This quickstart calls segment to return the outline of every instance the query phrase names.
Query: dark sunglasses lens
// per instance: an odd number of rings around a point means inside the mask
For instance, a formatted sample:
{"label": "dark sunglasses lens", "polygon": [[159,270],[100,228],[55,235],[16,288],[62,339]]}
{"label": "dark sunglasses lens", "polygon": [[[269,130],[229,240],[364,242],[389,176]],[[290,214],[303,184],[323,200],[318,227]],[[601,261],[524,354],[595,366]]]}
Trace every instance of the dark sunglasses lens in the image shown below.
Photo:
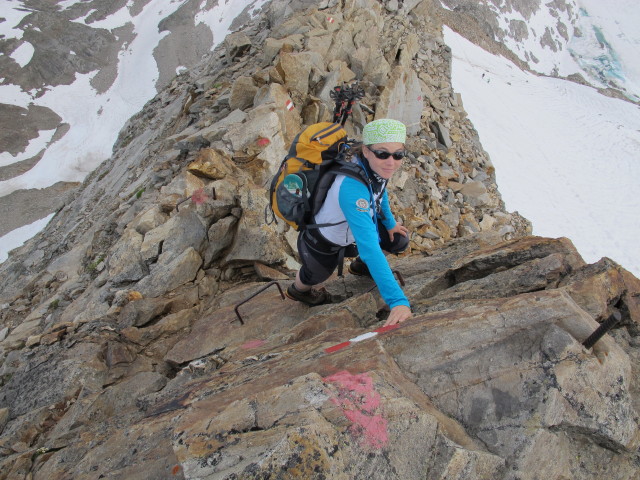
{"label": "dark sunglasses lens", "polygon": [[372,154],[373,152],[375,156],[380,159],[387,159],[392,155],[390,152],[379,150],[372,150]]}
{"label": "dark sunglasses lens", "polygon": [[391,156],[396,160],[401,160],[406,156],[406,152],[396,152],[392,153],[387,151],[379,150],[370,150],[376,157],[383,160],[387,159]]}

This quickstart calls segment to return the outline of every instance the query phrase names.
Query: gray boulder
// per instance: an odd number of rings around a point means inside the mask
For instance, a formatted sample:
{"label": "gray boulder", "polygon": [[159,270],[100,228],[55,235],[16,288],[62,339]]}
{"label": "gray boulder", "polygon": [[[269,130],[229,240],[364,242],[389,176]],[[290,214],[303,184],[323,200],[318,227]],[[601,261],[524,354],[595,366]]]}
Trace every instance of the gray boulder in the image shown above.
{"label": "gray boulder", "polygon": [[238,221],[237,217],[231,216],[226,216],[215,223],[209,228],[208,235],[209,243],[207,248],[204,253],[204,268],[208,268],[214,260],[216,260],[224,250],[232,244],[234,237],[234,232],[233,228]]}
{"label": "gray boulder", "polygon": [[158,297],[183,285],[194,280],[202,264],[202,257],[193,247],[189,247],[184,251],[168,263],[158,264],[147,277],[138,282],[137,289],[144,297]]}
{"label": "gray boulder", "polygon": [[239,32],[230,34],[226,37],[224,42],[226,49],[227,54],[227,58],[230,60],[240,57],[246,54],[250,49],[252,44],[250,38],[246,34]]}
{"label": "gray boulder", "polygon": [[386,87],[381,96],[376,113],[376,119],[381,118],[391,118],[402,121],[407,127],[407,135],[416,135],[421,128],[421,119],[423,107],[423,96],[421,84],[417,75],[412,69],[407,69],[400,67],[396,67],[392,72]]}
{"label": "gray boulder", "polygon": [[239,110],[243,110],[251,106],[255,95],[258,89],[251,77],[245,76],[241,76],[235,80],[232,86],[229,102],[229,106],[232,111]]}
{"label": "gray boulder", "polygon": [[201,253],[206,244],[206,229],[198,214],[189,209],[184,209],[172,217],[165,223],[147,233],[139,248],[145,261],[152,262],[156,257],[159,263],[166,264],[170,262],[190,247]]}
{"label": "gray boulder", "polygon": [[148,274],[148,269],[140,254],[143,242],[143,236],[132,228],[127,228],[111,252],[108,258],[108,270],[111,280],[115,284],[137,281]]}

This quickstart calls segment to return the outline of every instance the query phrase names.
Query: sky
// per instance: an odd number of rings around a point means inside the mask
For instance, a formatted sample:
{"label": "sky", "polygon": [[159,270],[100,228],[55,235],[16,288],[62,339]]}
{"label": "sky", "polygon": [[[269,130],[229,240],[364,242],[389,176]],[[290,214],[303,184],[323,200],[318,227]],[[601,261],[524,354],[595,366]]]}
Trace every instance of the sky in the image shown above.
{"label": "sky", "polygon": [[[516,211],[533,222],[533,234],[552,237],[569,237],[588,264],[606,255],[640,278],[640,251],[636,246],[636,238],[640,238],[640,223],[636,219],[640,210],[640,109],[633,104],[601,95],[594,89],[556,78],[538,76],[523,72],[503,58],[488,54],[445,27],[445,43],[451,47],[453,55],[452,76],[454,90],[462,95],[464,107],[495,167],[499,190],[509,211]],[[72,125],[70,133],[46,152],[43,160],[23,178],[0,182],[0,196],[19,188],[41,188],[61,180],[80,180],[110,154],[112,146],[125,119],[137,112],[155,93],[153,86],[158,75],[157,66],[144,54],[156,44],[163,34],[157,32],[156,23],[181,3],[152,0],[135,19],[123,12],[103,20],[101,26],[112,28],[127,21],[134,22],[138,36],[121,54],[117,80],[108,92],[98,96],[88,84],[92,74],[79,75],[72,86],[53,89],[36,102],[50,107]],[[524,58],[526,50],[536,55],[538,71],[563,75],[580,71],[596,84],[613,80],[633,94],[640,96],[640,61],[636,60],[640,36],[640,8],[634,0],[614,0],[620,8],[604,7],[599,0],[578,0],[581,6],[578,19],[583,35],[570,41],[567,49],[551,53],[532,37],[515,52]],[[214,42],[221,42],[220,27],[228,29],[231,21],[249,1],[220,0],[219,6],[198,17],[215,29]],[[8,252],[42,229],[48,220],[44,219],[0,237],[0,261],[5,261]],[[51,137],[53,131],[43,131],[20,158],[0,153],[0,166],[33,156]],[[14,86],[0,86],[0,101],[24,106],[34,99]],[[1,13],[10,20],[0,24],[0,34],[17,36],[21,33],[13,28],[24,14],[15,10],[6,15],[4,5]],[[25,45],[13,57],[20,64],[28,63],[32,51]],[[540,31],[547,18],[533,16],[528,25]],[[66,162],[70,151],[84,153],[79,161]],[[96,135],[92,150],[86,149],[86,135]],[[139,77],[141,69],[132,67],[145,61],[144,78]],[[136,82],[129,81],[134,69],[138,76]],[[74,114],[78,104],[86,106]],[[67,0],[67,7],[76,2]]]}

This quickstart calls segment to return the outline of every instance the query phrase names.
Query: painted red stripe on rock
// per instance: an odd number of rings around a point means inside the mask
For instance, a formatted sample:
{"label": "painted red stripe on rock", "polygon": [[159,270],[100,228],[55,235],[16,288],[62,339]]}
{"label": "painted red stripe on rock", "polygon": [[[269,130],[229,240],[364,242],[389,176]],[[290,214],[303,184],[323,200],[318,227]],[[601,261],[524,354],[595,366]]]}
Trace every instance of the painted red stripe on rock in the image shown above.
{"label": "painted red stripe on rock", "polygon": [[266,343],[265,341],[260,339],[255,339],[257,340],[252,340],[248,341],[242,345],[241,346],[242,349],[250,349],[257,348],[262,346]]}
{"label": "painted red stripe on rock", "polygon": [[374,330],[374,332],[381,333],[382,333],[393,330],[400,327],[400,324],[394,324],[396,325],[392,325],[384,326]]}
{"label": "painted red stripe on rock", "polygon": [[326,353],[332,353],[348,346],[352,343],[348,341],[345,342],[341,343],[333,346],[326,349],[325,350]]}

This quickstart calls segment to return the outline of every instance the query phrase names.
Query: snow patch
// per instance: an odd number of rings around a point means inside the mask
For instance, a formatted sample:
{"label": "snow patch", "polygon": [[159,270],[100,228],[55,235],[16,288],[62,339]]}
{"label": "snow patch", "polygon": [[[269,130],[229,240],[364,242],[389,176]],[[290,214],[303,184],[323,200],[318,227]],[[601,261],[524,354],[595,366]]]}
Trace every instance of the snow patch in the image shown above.
{"label": "snow patch", "polygon": [[6,3],[7,1],[13,6],[8,8],[5,7],[1,13],[0,16],[6,20],[0,23],[0,37],[6,40],[14,38],[17,39],[21,39],[23,35],[23,31],[17,27],[24,18],[31,13],[31,12],[26,9],[17,10],[23,7],[21,2],[14,0],[4,0]]}
{"label": "snow patch", "polygon": [[36,221],[28,225],[23,226],[12,231],[1,237],[0,238],[0,262],[4,262],[8,257],[8,252],[23,245],[28,240],[34,236],[46,226],[55,214],[52,214],[42,219]]}
{"label": "snow patch", "polygon": [[32,95],[23,91],[18,85],[9,84],[7,85],[0,85],[0,102],[9,105],[13,105],[21,107],[27,109],[32,101]]}
{"label": "snow patch", "polygon": [[213,35],[214,41],[211,50],[213,50],[230,32],[231,25],[237,16],[240,15],[247,6],[251,7],[254,13],[265,4],[267,0],[240,1],[234,0],[223,0],[209,10],[204,10],[207,2],[203,1],[200,6],[200,11],[195,17],[195,25],[202,23],[210,28]]}
{"label": "snow patch", "polygon": [[24,42],[9,56],[19,64],[21,68],[24,68],[31,60],[35,51],[35,50],[32,44],[28,42]]}
{"label": "snow patch", "polygon": [[637,153],[640,149],[640,116],[636,105],[602,95],[592,88],[559,79],[532,75],[520,70],[503,58],[492,55],[445,27],[445,41],[453,53],[452,76],[454,89],[462,94],[465,108],[495,166],[498,187],[508,210],[517,211],[533,223],[534,234],[551,237],[569,237],[588,264],[607,256],[640,277],[640,255],[636,239],[640,237],[640,223],[636,220],[640,207],[640,164],[637,160]]}

